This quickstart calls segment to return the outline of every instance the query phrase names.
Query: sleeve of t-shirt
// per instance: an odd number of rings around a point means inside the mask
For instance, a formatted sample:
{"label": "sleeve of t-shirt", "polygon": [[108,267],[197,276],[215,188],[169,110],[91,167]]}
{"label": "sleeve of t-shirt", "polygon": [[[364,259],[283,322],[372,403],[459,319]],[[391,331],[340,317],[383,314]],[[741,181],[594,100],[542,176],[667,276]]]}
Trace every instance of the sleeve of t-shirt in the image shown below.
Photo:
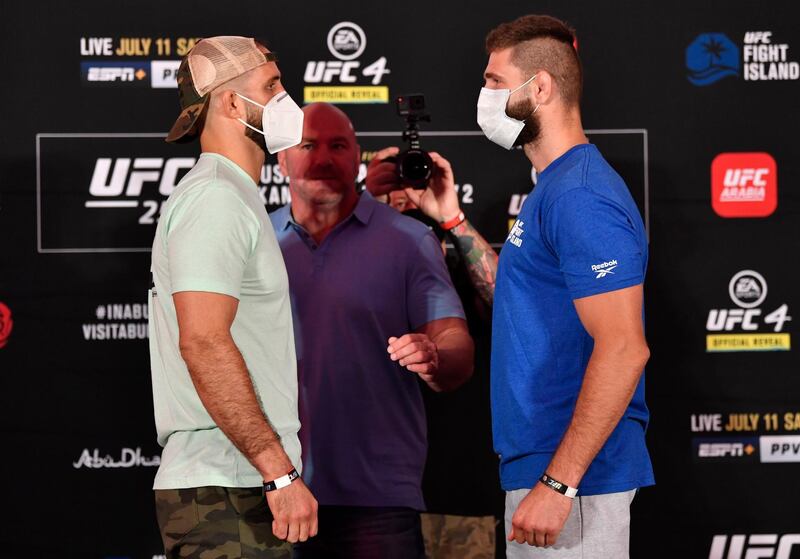
{"label": "sleeve of t-shirt", "polygon": [[407,278],[407,310],[409,323],[413,331],[432,321],[444,318],[465,318],[462,304],[452,283],[445,263],[441,245],[432,233],[427,233],[419,244],[417,255],[412,260]]}
{"label": "sleeve of t-shirt", "polygon": [[242,280],[247,263],[256,246],[260,229],[258,221],[236,193],[222,185],[210,185],[185,194],[173,209],[169,218],[166,240],[170,279],[173,293],[184,291],[198,291],[220,293],[239,298]]}
{"label": "sleeve of t-shirt", "polygon": [[626,288],[643,283],[645,258],[636,229],[624,208],[617,202],[594,192],[589,188],[575,188],[561,195],[551,206],[544,216],[544,234],[546,239],[559,261],[559,266],[571,295],[575,299]]}

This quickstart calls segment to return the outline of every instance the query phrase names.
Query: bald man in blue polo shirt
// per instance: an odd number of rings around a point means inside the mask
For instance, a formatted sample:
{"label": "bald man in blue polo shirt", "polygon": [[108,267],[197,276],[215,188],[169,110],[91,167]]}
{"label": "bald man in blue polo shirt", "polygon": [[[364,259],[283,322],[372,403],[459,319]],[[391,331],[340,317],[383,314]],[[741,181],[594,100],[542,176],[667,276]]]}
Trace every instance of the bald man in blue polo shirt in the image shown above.
{"label": "bald man in blue polo shirt", "polygon": [[300,389],[301,438],[305,480],[320,504],[318,537],[295,547],[295,558],[304,559],[321,557],[424,559],[419,511],[425,509],[420,487],[426,454],[426,425],[419,379],[436,391],[455,389],[471,376],[473,365],[473,344],[467,330],[463,309],[451,282],[438,241],[426,226],[373,199],[369,193],[358,194],[355,187],[361,153],[350,121],[343,112],[328,104],[313,104],[304,108],[305,118],[302,143],[278,154],[282,171],[290,177],[292,203],[270,214],[286,264],[292,300]]}

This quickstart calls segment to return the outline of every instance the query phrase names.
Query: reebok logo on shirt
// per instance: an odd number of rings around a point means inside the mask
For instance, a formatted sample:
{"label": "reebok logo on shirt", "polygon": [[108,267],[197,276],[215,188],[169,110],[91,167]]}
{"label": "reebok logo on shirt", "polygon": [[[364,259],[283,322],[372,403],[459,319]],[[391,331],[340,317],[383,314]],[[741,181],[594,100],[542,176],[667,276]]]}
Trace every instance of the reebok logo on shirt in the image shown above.
{"label": "reebok logo on shirt", "polygon": [[615,258],[614,260],[591,266],[592,273],[597,273],[596,280],[602,278],[609,274],[613,275],[614,274],[613,270],[618,266],[618,262]]}
{"label": "reebok logo on shirt", "polygon": [[517,247],[521,247],[523,242],[521,237],[524,233],[522,226],[524,225],[524,221],[517,219],[510,231],[507,239],[510,243]]}

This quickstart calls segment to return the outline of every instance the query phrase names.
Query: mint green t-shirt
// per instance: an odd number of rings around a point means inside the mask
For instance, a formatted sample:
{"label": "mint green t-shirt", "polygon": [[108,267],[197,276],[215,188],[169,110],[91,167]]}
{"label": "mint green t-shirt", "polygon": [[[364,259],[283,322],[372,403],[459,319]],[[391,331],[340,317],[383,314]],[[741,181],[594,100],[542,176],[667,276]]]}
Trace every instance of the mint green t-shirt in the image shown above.
{"label": "mint green t-shirt", "polygon": [[179,332],[172,294],[183,291],[199,291],[225,294],[240,300],[230,332],[244,360],[266,416],[278,435],[290,460],[300,470],[300,453],[296,362],[287,274],[278,243],[255,183],[238,165],[218,154],[203,153],[194,167],[180,182],[165,204],[156,231],[152,254],[153,289],[150,294],[149,334],[155,418],[159,443],[164,447],[154,489],[174,489],[206,486],[257,487],[262,484],[262,476],[235,447],[208,414],[195,389],[179,350]]}

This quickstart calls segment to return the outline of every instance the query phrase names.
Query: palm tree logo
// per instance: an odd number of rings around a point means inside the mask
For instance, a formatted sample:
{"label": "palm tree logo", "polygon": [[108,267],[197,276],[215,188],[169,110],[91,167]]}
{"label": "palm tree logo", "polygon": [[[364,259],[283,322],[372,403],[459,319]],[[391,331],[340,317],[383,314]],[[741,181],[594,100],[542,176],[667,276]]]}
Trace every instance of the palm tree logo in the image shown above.
{"label": "palm tree logo", "polygon": [[697,86],[709,85],[727,76],[738,75],[740,63],[737,47],[728,37],[721,33],[704,33],[697,37],[686,49],[686,64],[688,72],[687,76],[690,82]]}
{"label": "palm tree logo", "polygon": [[709,56],[709,61],[708,65],[709,67],[714,65],[714,60],[721,61],[721,54],[726,50],[724,46],[717,38],[710,36],[707,42],[702,43],[702,47]]}

